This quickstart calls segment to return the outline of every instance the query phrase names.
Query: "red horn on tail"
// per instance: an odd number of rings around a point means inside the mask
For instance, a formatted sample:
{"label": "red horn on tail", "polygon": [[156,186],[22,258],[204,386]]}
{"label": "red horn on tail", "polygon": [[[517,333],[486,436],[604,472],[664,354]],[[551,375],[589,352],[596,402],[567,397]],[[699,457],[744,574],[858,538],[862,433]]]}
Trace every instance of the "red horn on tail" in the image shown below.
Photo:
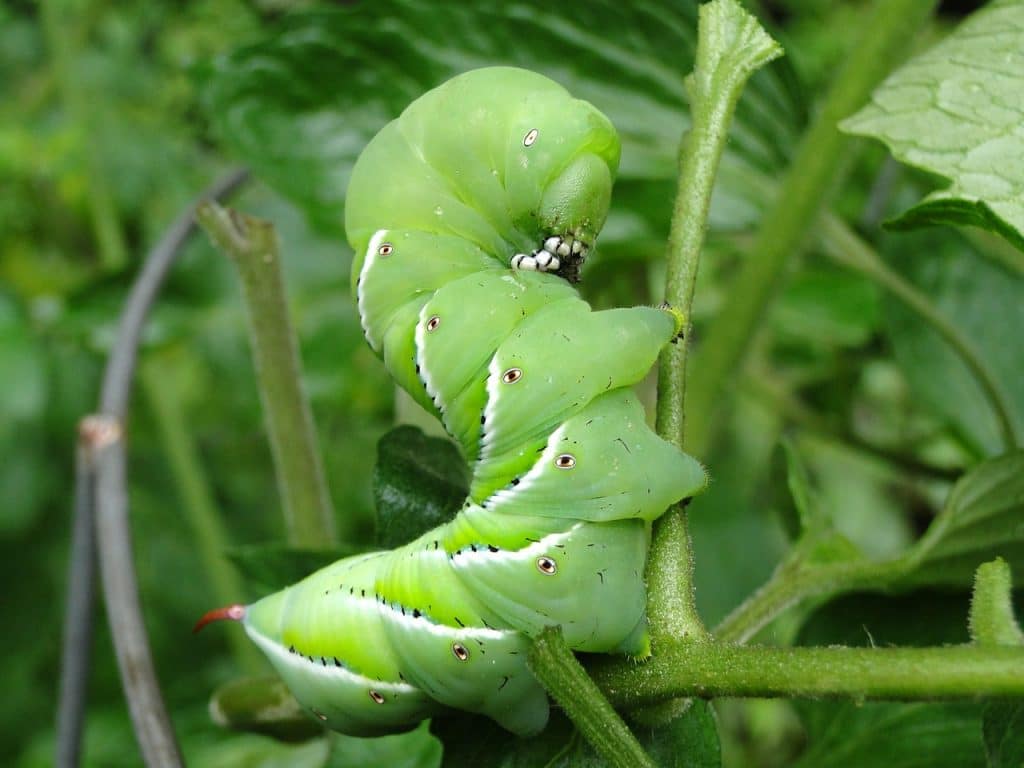
{"label": "red horn on tail", "polygon": [[193,633],[197,633],[208,624],[215,621],[226,620],[239,621],[243,619],[245,614],[246,606],[239,604],[231,605],[211,610],[204,614],[195,625],[193,629]]}

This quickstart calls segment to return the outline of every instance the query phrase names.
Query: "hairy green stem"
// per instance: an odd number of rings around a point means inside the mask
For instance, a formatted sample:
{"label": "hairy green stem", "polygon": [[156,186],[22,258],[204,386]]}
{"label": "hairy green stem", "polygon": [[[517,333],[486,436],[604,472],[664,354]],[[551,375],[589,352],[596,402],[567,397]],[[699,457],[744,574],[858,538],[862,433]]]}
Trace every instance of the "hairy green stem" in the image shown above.
{"label": "hairy green stem", "polygon": [[[697,51],[694,71],[687,81],[690,98],[691,124],[681,142],[679,157],[679,179],[667,249],[666,301],[684,315],[684,333],[688,331],[688,324],[715,176],[728,136],[728,128],[743,87],[753,72],[782,53],[781,48],[763,31],[754,18],[742,10],[733,0],[720,0],[700,7]],[[654,641],[669,636],[699,638],[706,634],[695,606],[692,579],[692,558],[685,514],[681,507],[674,507],[658,521],[654,532],[648,569],[650,626]],[[681,448],[684,441],[684,400],[686,384],[687,343],[685,338],[664,350],[659,363],[657,434]]]}
{"label": "hairy green stem", "polygon": [[992,410],[999,428],[1004,446],[1009,451],[1022,443],[1015,425],[1012,402],[997,376],[978,352],[970,338],[940,312],[929,298],[887,265],[871,247],[860,238],[838,217],[830,214],[823,217],[819,228],[821,246],[826,254],[836,262],[865,276],[889,292],[917,314],[942,336],[967,367],[979,385]]}
{"label": "hairy green stem", "polygon": [[301,366],[294,334],[288,314],[278,243],[273,226],[268,222],[207,202],[197,207],[197,218],[212,240],[237,265],[247,312],[259,388],[263,405],[290,544],[314,549],[329,547],[335,540],[334,517],[308,401],[301,387]]}
{"label": "hairy green stem", "polygon": [[1024,647],[980,647],[969,645],[926,648],[770,647],[670,641],[660,654],[641,666],[610,663],[600,660],[589,667],[592,677],[615,706],[639,706],[682,696],[719,697],[821,697],[904,701],[1009,696],[1024,697]]}
{"label": "hairy green stem", "polygon": [[[242,582],[235,569],[224,556],[227,538],[194,442],[186,427],[189,422],[173,382],[169,380],[158,362],[151,359],[141,366],[141,381],[152,411],[168,463],[170,473],[178,487],[185,516],[193,532],[200,562],[212,588],[211,604],[222,605],[240,602],[243,596]],[[235,658],[242,668],[251,674],[266,668],[263,660],[240,626],[228,627],[228,640]]]}
{"label": "hairy green stem", "polygon": [[742,361],[791,256],[797,252],[829,192],[837,184],[850,139],[839,132],[837,123],[860,107],[877,84],[908,51],[909,44],[936,4],[936,0],[877,0],[858,41],[853,45],[844,67],[832,85],[805,136],[772,204],[766,212],[755,242],[699,352],[699,364],[693,373],[688,400],[687,447],[700,456],[708,447],[717,408],[721,405],[727,382]]}
{"label": "hairy green stem", "polygon": [[565,642],[560,627],[547,627],[534,641],[527,660],[531,671],[559,704],[594,749],[616,768],[657,768],[654,763],[619,716],[597,688]]}

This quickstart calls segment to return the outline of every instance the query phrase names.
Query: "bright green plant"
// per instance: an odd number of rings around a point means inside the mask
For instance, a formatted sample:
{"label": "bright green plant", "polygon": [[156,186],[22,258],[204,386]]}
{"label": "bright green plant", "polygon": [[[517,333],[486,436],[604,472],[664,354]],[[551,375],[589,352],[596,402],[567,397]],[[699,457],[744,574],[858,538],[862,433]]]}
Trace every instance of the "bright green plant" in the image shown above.
{"label": "bright green plant", "polygon": [[[1024,329],[1020,139],[1021,3],[994,0],[962,20],[926,1],[847,3],[801,0],[746,3],[787,52],[745,84],[742,43],[698,20],[696,3],[484,3],[442,5],[393,0],[349,7],[246,5],[210,0],[183,14],[172,4],[22,8],[0,10],[0,54],[13,75],[3,81],[0,163],[13,193],[1,202],[0,362],[13,395],[0,404],[6,546],[12,622],[5,758],[36,766],[50,763],[49,701],[35,692],[56,665],[53,643],[66,490],[53,460],[88,404],[131,262],[219,161],[210,134],[260,180],[237,205],[273,222],[281,239],[259,253],[283,266],[305,373],[295,382],[294,351],[257,359],[286,374],[264,391],[272,436],[299,423],[289,468],[277,463],[286,514],[267,490],[273,481],[231,268],[201,244],[189,247],[146,334],[142,387],[130,435],[131,499],[141,591],[158,666],[183,753],[190,764],[389,765],[599,765],[592,746],[636,764],[762,766],[1006,766],[1022,760],[1020,608],[1024,398],[1018,343]],[[371,547],[396,548],[455,515],[471,481],[454,444],[404,425],[381,439],[374,470],[372,446],[393,416],[389,379],[363,341],[343,248],[345,193],[357,154],[406,104],[458,73],[498,63],[538,70],[605,113],[622,138],[622,157],[607,222],[583,272],[582,294],[595,310],[642,303],[687,308],[691,329],[661,362],[656,431],[709,467],[709,490],[659,519],[647,571],[652,658],[643,664],[587,655],[580,667],[557,634],[542,634],[530,648],[530,668],[560,706],[539,736],[523,741],[465,713],[380,741],[325,735],[272,680],[236,677],[256,665],[241,635],[181,637],[198,608],[275,591],[333,560]],[[85,754],[89,764],[138,764],[116,680],[100,639]],[[206,694],[229,680],[212,704],[216,720],[261,734],[229,734],[208,723]],[[405,398],[394,407],[400,419],[430,424]],[[182,61],[200,61],[192,81],[181,78]]]}

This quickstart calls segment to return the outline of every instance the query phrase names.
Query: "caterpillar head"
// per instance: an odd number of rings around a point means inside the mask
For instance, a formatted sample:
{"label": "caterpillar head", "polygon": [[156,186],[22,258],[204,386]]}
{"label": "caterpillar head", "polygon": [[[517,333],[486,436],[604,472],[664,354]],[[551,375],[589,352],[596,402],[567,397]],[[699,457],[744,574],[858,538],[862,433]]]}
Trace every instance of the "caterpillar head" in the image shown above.
{"label": "caterpillar head", "polygon": [[[552,271],[572,282],[578,281],[580,269],[607,217],[614,175],[618,167],[620,147],[617,133],[607,118],[588,102],[576,99],[566,99],[564,94],[545,94],[542,102],[557,101],[557,106],[528,99],[517,112],[521,126],[530,125],[523,137],[519,165],[538,180],[538,200],[516,224],[534,236],[535,251],[528,255],[535,257],[539,271]],[[516,181],[509,179],[507,183],[514,187]]]}

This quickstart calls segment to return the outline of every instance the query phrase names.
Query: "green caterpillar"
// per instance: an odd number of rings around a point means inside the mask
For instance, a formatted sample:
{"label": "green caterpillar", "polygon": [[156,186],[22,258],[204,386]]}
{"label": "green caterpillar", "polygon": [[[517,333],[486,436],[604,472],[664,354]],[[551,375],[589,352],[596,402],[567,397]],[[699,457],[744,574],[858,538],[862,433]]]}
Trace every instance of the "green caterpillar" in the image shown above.
{"label": "green caterpillar", "polygon": [[707,480],[701,465],[652,433],[631,387],[647,373],[663,346],[678,337],[684,321],[672,308],[635,308],[593,312],[572,287],[607,213],[619,152],[618,136],[604,115],[543,76],[519,69],[487,68],[460,75],[417,99],[370,142],[354,167],[348,194],[345,228],[356,254],[352,278],[365,336],[399,384],[440,419],[473,469],[470,493],[457,517],[405,546],[344,559],[250,606],[219,609],[203,619],[239,618],[300,702],[330,728],[358,736],[403,731],[446,706],[483,713],[514,733],[526,735],[542,729],[548,718],[548,699],[525,665],[530,638],[548,625],[559,625],[573,650],[649,656],[643,575],[651,524],[670,504],[702,491]]}

